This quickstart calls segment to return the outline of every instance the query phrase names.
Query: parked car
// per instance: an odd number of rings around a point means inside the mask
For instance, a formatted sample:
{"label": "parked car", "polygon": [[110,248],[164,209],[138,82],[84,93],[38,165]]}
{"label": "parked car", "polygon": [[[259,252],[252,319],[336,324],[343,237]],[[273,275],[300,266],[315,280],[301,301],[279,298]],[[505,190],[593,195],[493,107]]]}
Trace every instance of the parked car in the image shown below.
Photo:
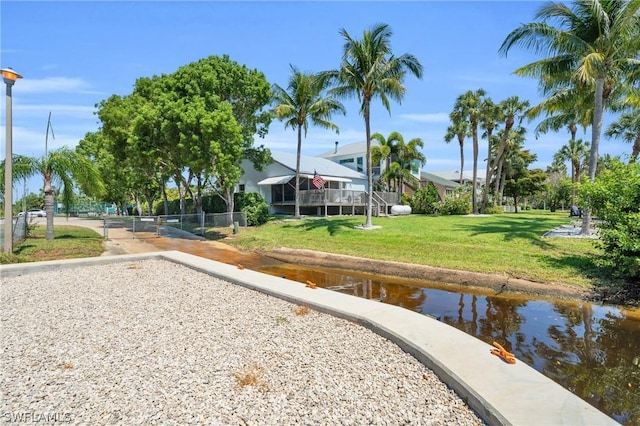
{"label": "parked car", "polygon": [[[26,212],[28,218],[36,217],[46,217],[46,211],[42,209],[31,209]],[[17,217],[21,217],[25,215],[25,212],[20,212]]]}

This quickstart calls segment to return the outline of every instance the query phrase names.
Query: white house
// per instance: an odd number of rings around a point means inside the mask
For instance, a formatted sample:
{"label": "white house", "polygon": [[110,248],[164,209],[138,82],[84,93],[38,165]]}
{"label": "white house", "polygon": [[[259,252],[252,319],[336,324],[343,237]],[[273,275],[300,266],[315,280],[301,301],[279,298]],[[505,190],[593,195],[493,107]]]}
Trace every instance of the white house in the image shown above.
{"label": "white house", "polygon": [[[367,176],[350,168],[346,167],[324,158],[301,155],[300,172],[300,208],[301,214],[325,215],[334,214],[363,214],[365,205],[367,184]],[[244,172],[239,182],[238,192],[259,192],[266,201],[272,214],[292,214],[295,206],[295,185],[296,155],[291,153],[270,151],[274,162],[266,166],[263,171],[256,170],[250,160],[243,160],[241,166]],[[315,175],[320,176],[322,185],[313,184]]]}
{"label": "white house", "polygon": [[[340,146],[336,140],[335,145],[335,149],[318,155],[318,157],[330,160],[341,165],[366,175],[366,142],[361,142],[348,144]],[[375,180],[379,178],[383,170],[384,164],[372,165],[373,179]],[[380,146],[379,142],[375,140],[371,140],[371,147]]]}

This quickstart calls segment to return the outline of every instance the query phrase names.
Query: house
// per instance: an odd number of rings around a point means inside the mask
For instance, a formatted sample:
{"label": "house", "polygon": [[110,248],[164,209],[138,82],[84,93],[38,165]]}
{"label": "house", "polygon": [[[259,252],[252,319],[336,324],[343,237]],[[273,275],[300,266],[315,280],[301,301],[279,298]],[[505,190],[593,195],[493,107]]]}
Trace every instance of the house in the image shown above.
{"label": "house", "polygon": [[[450,181],[456,182],[463,185],[468,183],[472,183],[473,178],[472,171],[463,171],[463,178],[461,183],[460,180],[460,170],[450,171],[432,171],[428,173]],[[477,169],[477,184],[482,187],[485,183],[486,177],[486,169]]]}
{"label": "house", "polygon": [[[300,155],[299,205],[301,214],[320,215],[364,214],[366,206],[367,175],[324,158]],[[271,151],[271,155],[274,161],[261,171],[256,170],[250,160],[243,160],[241,166],[244,172],[239,181],[239,192],[256,192],[261,194],[269,206],[271,214],[293,214],[295,209],[295,186],[296,154],[283,152]],[[389,214],[391,206],[398,203],[396,193],[376,193],[374,195],[374,211],[380,214]],[[320,182],[313,180],[316,175],[322,178]]]}
{"label": "house", "polygon": [[[339,142],[335,141],[335,149],[318,155],[318,157],[326,159],[366,175],[366,142],[362,142],[347,144],[343,146],[339,146]],[[383,171],[384,164],[382,163],[377,165],[372,165],[372,175],[374,180],[378,179]],[[380,142],[373,140],[371,142],[371,147],[380,146]]]}
{"label": "house", "polygon": [[460,185],[459,183],[449,180],[439,176],[432,173],[421,171],[420,178],[420,187],[426,187],[430,183],[434,184],[434,185],[438,191],[440,201],[444,201],[446,197],[454,192]]}

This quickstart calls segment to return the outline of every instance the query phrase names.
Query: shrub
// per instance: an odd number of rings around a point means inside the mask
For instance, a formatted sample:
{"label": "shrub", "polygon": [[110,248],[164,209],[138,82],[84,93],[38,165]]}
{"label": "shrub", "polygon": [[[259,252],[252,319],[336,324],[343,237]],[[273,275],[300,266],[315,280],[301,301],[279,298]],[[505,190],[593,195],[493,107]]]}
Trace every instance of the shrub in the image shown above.
{"label": "shrub", "polygon": [[433,214],[437,212],[436,204],[439,200],[439,195],[437,189],[433,183],[429,183],[426,188],[421,188],[415,192],[415,193],[409,204],[411,207],[413,213],[422,214]]}
{"label": "shrub", "polygon": [[582,184],[580,195],[582,200],[602,222],[598,226],[600,230],[600,242],[598,246],[603,249],[602,258],[602,264],[611,268],[613,275],[631,280],[638,287],[640,283],[640,163],[625,165],[619,161],[611,164],[609,169],[600,173],[595,182]]}
{"label": "shrub", "polygon": [[266,223],[269,218],[269,208],[264,198],[260,194],[252,192],[247,193],[235,193],[235,203],[236,211],[241,211],[246,213],[247,217],[247,225],[252,226],[257,226]]}
{"label": "shrub", "polygon": [[453,195],[446,198],[444,202],[440,202],[436,204],[436,209],[438,214],[447,215],[464,215],[471,214],[472,210],[471,201],[471,195],[468,193],[464,193],[458,192]]}
{"label": "shrub", "polygon": [[490,206],[485,209],[485,214],[500,214],[504,213],[504,210],[502,206]]}

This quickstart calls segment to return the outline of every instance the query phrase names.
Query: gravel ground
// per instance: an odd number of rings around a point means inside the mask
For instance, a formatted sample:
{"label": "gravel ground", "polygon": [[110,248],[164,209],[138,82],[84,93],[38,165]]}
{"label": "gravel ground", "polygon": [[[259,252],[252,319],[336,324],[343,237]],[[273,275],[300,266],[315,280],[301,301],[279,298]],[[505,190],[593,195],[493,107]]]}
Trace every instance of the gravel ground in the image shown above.
{"label": "gravel ground", "polygon": [[228,425],[289,424],[474,425],[483,423],[452,390],[446,387],[432,372],[394,344],[359,325],[285,302],[162,260],[143,261],[68,269],[56,274],[40,273],[1,279],[0,422],[57,420],[78,424],[200,424]]}

